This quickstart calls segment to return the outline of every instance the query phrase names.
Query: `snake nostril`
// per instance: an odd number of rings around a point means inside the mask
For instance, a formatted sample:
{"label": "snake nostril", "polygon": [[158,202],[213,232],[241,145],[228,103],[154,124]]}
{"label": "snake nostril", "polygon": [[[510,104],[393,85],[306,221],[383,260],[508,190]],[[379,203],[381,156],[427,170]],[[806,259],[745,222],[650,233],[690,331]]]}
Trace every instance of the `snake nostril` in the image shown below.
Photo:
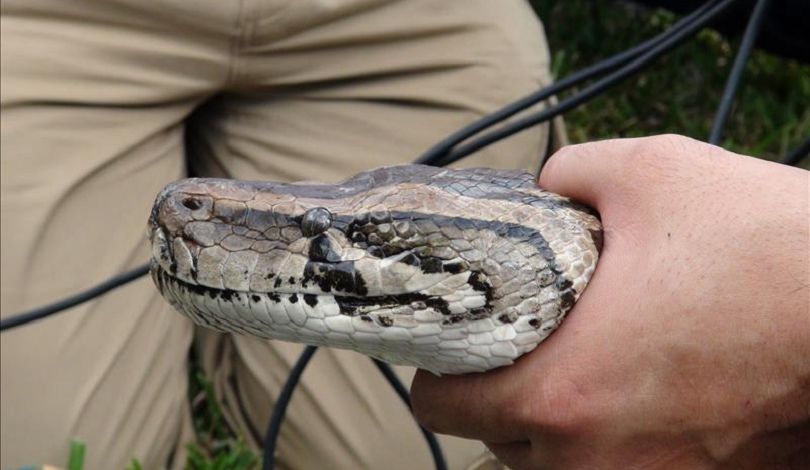
{"label": "snake nostril", "polygon": [[195,198],[191,197],[187,197],[182,200],[182,205],[191,210],[196,210],[202,207],[202,202]]}

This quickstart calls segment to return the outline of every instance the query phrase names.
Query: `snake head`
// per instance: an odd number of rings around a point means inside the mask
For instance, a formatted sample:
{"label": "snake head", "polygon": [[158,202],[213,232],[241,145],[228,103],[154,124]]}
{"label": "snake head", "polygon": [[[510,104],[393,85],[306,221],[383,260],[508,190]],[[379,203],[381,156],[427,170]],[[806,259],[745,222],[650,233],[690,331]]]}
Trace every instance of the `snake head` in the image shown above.
{"label": "snake head", "polygon": [[483,370],[507,364],[536,345],[558,325],[588,282],[599,252],[594,234],[600,231],[598,218],[566,199],[538,189],[528,173],[487,170],[447,170],[413,165],[372,170],[337,184],[247,182],[218,179],[189,179],[171,183],[158,195],[149,220],[149,235],[152,247],[152,275],[161,293],[180,311],[199,324],[221,330],[313,344],[350,348],[390,362],[415,365],[438,373]]}

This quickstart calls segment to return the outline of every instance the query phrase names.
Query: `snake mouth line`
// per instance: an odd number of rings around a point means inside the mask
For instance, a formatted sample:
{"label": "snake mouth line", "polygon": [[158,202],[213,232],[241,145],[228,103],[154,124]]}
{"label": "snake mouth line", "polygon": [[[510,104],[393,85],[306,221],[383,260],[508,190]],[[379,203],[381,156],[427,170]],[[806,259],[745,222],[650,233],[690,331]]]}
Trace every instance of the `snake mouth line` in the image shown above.
{"label": "snake mouth line", "polygon": [[[167,285],[171,284],[174,290],[180,290],[200,296],[232,303],[238,301],[259,303],[265,300],[278,304],[283,299],[290,303],[303,302],[313,308],[318,305],[320,297],[331,297],[338,306],[342,315],[357,316],[366,321],[373,321],[369,315],[383,311],[393,314],[413,315],[409,312],[429,309],[442,315],[442,323],[448,325],[467,320],[475,320],[488,317],[492,314],[490,287],[482,284],[478,279],[479,274],[474,272],[470,274],[469,283],[487,299],[484,305],[464,312],[454,311],[448,301],[438,295],[429,295],[418,292],[388,295],[359,297],[355,295],[342,295],[331,292],[312,293],[300,292],[257,292],[218,288],[187,282],[170,273],[153,259],[151,263],[151,273],[157,287],[164,295],[167,291]],[[393,321],[390,316],[382,315],[377,318],[379,324],[384,327],[393,326]]]}

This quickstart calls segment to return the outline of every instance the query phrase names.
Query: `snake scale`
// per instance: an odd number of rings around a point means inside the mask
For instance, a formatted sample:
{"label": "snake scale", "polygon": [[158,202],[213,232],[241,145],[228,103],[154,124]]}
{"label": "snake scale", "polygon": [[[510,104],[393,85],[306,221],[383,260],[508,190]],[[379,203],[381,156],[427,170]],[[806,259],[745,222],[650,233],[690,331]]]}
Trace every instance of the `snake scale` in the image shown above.
{"label": "snake scale", "polygon": [[438,374],[483,371],[513,363],[516,358],[532,350],[558,326],[586,286],[594,270],[601,247],[602,232],[598,217],[589,209],[538,187],[531,173],[482,168],[459,170],[413,165],[379,168],[357,175],[338,184],[257,182],[192,178],[171,183],[157,196],[148,225],[152,249],[151,274],[161,294],[178,310],[197,323],[217,330],[303,343],[351,349],[391,363],[416,366]]}

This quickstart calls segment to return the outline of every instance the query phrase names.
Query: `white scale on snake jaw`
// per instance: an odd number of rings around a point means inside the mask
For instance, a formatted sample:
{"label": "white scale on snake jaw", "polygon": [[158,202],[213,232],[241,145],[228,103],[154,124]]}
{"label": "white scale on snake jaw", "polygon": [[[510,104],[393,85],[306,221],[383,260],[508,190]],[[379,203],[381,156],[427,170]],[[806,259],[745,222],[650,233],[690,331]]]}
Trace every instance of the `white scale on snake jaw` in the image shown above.
{"label": "white scale on snake jaw", "polygon": [[599,220],[587,210],[535,187],[530,174],[489,170],[441,170],[415,165],[367,171],[339,185],[260,183],[195,179],[170,184],[158,197],[150,220],[154,279],[165,298],[194,321],[216,329],[271,338],[352,349],[393,363],[414,365],[437,373],[461,373],[486,370],[512,363],[518,357],[532,349],[557,327],[591,277],[598,255]]}

